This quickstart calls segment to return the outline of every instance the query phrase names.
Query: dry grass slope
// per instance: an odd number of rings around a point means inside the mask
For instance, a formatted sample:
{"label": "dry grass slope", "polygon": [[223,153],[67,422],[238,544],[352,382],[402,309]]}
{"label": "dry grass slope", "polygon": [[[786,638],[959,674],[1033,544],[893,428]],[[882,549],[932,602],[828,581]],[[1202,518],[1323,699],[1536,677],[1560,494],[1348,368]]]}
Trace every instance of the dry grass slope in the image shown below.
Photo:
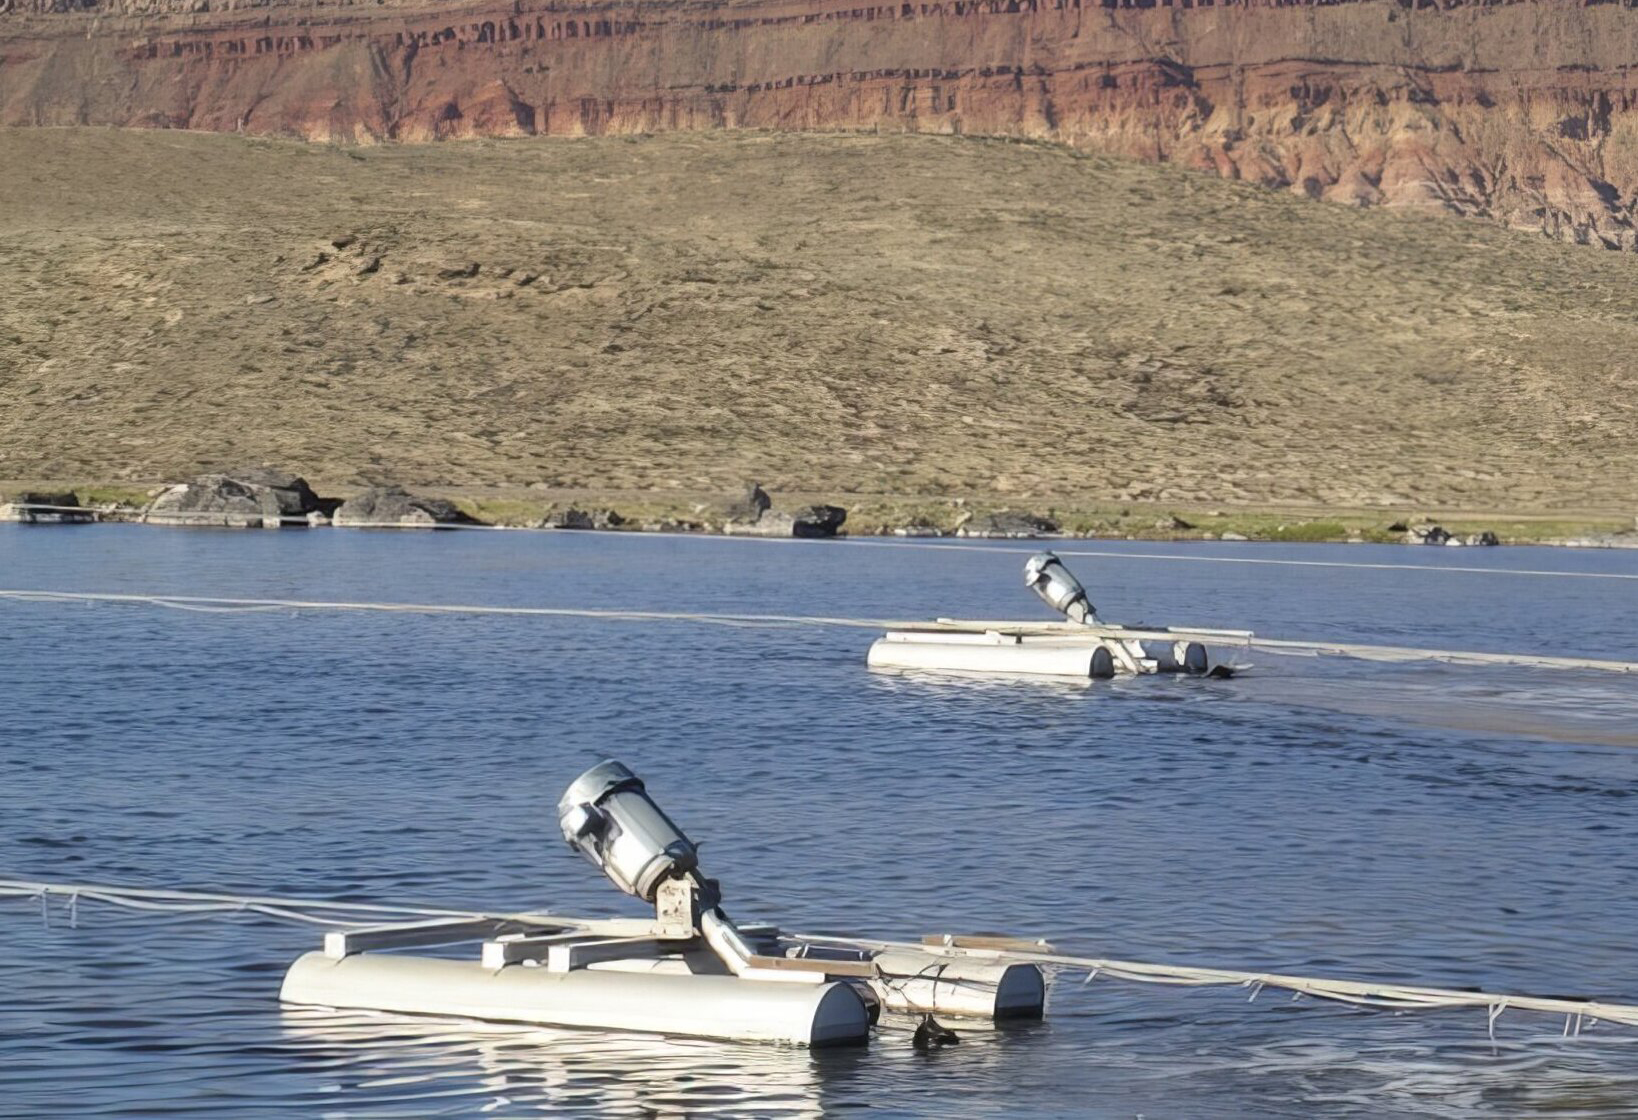
{"label": "dry grass slope", "polygon": [[1446,219],[1322,206],[1190,173],[1078,155],[1058,148],[956,138],[725,134],[583,140],[522,140],[351,150],[224,136],[79,130],[0,131],[0,477],[132,484],[243,462],[276,462],[332,488],[377,481],[499,492],[532,484],[609,491],[715,492],[754,476],[773,488],[833,495],[967,496],[990,501],[1139,501],[1620,512],[1638,500],[1638,262]]}

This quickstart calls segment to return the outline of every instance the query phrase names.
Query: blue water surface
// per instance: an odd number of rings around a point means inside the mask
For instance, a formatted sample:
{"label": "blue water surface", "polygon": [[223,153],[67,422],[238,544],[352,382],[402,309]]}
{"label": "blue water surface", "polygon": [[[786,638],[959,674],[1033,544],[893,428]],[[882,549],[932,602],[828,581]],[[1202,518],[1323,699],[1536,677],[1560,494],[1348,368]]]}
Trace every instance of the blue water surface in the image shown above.
{"label": "blue water surface", "polygon": [[[622,758],[697,841],[736,918],[866,936],[991,929],[1051,939],[1066,951],[1132,959],[1638,1001],[1638,680],[1594,673],[1250,655],[1252,671],[1231,681],[1004,682],[869,673],[866,629],[399,613],[235,612],[0,600],[0,876],[587,914],[640,913],[558,839],[553,806],[565,783],[601,757]],[[1604,1026],[1567,1040],[1558,1019],[1506,1013],[1490,1039],[1482,1011],[1396,1015],[1245,992],[1059,978],[1044,1024],[964,1034],[962,1045],[927,1055],[895,1027],[861,1050],[831,1053],[280,1008],[281,972],[319,933],[258,917],[139,914],[82,901],[76,913],[0,899],[0,1116],[820,1115],[1113,1117],[1631,1115],[1638,1095],[1638,1031]],[[20,589],[867,617],[1047,617],[1021,584],[1022,543],[775,542],[608,534],[182,530],[113,526],[0,529],[0,586]],[[1638,660],[1638,552],[1063,542],[1103,614],[1122,621],[1247,628],[1272,636]],[[1204,556],[1382,567],[1208,563]]]}

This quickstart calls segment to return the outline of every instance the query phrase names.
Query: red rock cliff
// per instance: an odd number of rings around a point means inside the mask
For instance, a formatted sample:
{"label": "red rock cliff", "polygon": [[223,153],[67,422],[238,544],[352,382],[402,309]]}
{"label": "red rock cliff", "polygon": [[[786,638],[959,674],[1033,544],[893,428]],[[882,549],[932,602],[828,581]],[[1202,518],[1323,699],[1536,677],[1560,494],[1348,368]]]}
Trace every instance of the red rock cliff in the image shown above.
{"label": "red rock cliff", "polygon": [[698,128],[882,129],[1015,135],[1191,165],[1340,202],[1438,207],[1484,215],[1567,239],[1634,249],[1633,203],[1638,196],[1638,15],[1623,4],[1533,0],[1424,6],[1417,0],[1356,0],[1311,4],[1181,2],[1132,6],[1125,0],[940,0],[870,4],[860,0],[522,0],[436,4],[381,0],[0,0],[0,122],[194,128],[354,141],[543,133],[570,135]]}

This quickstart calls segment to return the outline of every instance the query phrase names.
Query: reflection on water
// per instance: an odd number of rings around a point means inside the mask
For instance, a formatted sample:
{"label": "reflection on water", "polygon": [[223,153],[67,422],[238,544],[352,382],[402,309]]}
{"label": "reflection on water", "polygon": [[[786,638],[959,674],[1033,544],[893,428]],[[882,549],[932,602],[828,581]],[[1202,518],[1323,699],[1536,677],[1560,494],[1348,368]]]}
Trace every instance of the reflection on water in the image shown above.
{"label": "reflection on water", "polygon": [[[281,1014],[283,1032],[303,1065],[324,1070],[337,1108],[389,1094],[395,1101],[434,1100],[463,1096],[462,1109],[568,1111],[580,1115],[668,1117],[739,1116],[818,1117],[839,1102],[826,1097],[826,1084],[844,1085],[864,1061],[911,1061],[921,1066],[941,1060],[941,1053],[916,1053],[910,1043],[916,1020],[889,1015],[877,1033],[874,1057],[853,1048],[815,1051],[787,1048],[308,1008],[284,1008]],[[1002,1074],[1005,1056],[996,1043],[1030,1031],[1032,1024],[953,1023],[959,1032],[960,1074],[978,1085]]]}
{"label": "reflection on water", "polygon": [[[11,603],[0,609],[0,690],[17,718],[0,728],[0,872],[46,878],[592,914],[638,912],[557,840],[552,808],[564,782],[606,754],[628,761],[703,850],[736,918],[808,931],[890,936],[994,930],[1050,939],[1075,953],[1638,1001],[1638,789],[1633,780],[1638,681],[1545,671],[1389,665],[1259,655],[1250,674],[1228,681],[1016,682],[867,672],[870,633],[502,618],[223,615]],[[58,907],[47,927],[31,902],[0,902],[0,1115],[43,1116],[821,1115],[866,1108],[889,1117],[1627,1114],[1638,1087],[1638,1035],[1606,1029],[1565,1041],[1556,1022],[1504,1014],[1492,1044],[1481,1012],[1394,1016],[1282,999],[1068,978],[1051,991],[1048,1021],[1009,1031],[964,1030],[960,1046],[918,1053],[905,1024],[889,1022],[869,1048],[822,1053],[278,1007],[281,972],[318,934],[257,919],[138,915],[82,904],[76,929]],[[0,526],[0,567],[10,585],[63,589],[911,617],[1032,615],[1014,549],[920,550],[590,536],[182,533],[112,525],[59,534]],[[1524,599],[1505,580],[1358,570],[1129,564],[1091,559],[1077,567],[1100,603],[1176,624],[1253,628],[1268,635],[1634,658],[1638,604],[1620,581],[1535,579]],[[1524,568],[1638,569],[1638,554],[1517,557]],[[1356,547],[1347,558],[1397,562],[1404,550]],[[1331,557],[1341,550],[1291,546],[1256,554]]]}
{"label": "reflection on water", "polygon": [[818,1065],[826,1055],[794,1049],[454,1021],[446,1022],[401,1016],[288,1008],[282,1012],[283,1030],[311,1064],[322,1065],[334,1080],[338,1102],[369,1100],[383,1088],[400,1101],[424,1092],[430,1100],[443,1095],[452,1072],[467,1085],[464,1094],[483,1098],[490,1109],[570,1110],[585,1115],[675,1117],[743,1114],[752,1110],[765,1115],[812,1117],[824,1114]]}

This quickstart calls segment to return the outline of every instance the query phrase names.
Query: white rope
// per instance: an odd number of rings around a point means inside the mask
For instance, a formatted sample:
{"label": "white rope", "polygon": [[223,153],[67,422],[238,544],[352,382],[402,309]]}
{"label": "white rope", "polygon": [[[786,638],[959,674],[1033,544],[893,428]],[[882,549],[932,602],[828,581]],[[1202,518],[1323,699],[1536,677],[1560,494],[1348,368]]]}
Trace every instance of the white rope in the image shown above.
{"label": "white rope", "polygon": [[1113,638],[1166,641],[1197,641],[1207,645],[1305,655],[1332,655],[1387,662],[1430,660],[1462,665],[1508,665],[1524,667],[1638,673],[1638,663],[1633,662],[1539,655],[1448,650],[1349,643],[1268,639],[1243,632],[1184,629],[1154,630],[1108,626],[1080,627],[1064,623],[1000,622],[935,623],[875,618],[851,618],[827,616],[619,610],[611,609],[240,598],[155,594],[68,592],[0,588],[0,600],[51,603],[65,602],[131,604],[219,612],[285,610],[587,618],[606,621],[685,622],[744,627],[767,626],[820,626],[883,630],[1000,628],[1061,637]]}
{"label": "white rope", "polygon": [[489,916],[478,912],[320,899],[251,896],[232,894],[72,883],[0,879],[0,897],[43,897],[55,895],[96,900],[131,909],[176,912],[223,912],[272,908],[293,913],[309,910],[350,914],[353,922],[372,916],[478,918]]}
{"label": "white rope", "polygon": [[1136,982],[1194,986],[1238,986],[1252,989],[1252,999],[1265,987],[1332,1001],[1390,1010],[1486,1009],[1493,1037],[1494,1023],[1503,1011],[1516,1010],[1571,1016],[1578,1020],[1602,1019],[1628,1026],[1638,1026],[1638,1005],[1448,989],[1259,972],[1069,956],[1046,951],[973,949],[921,943],[792,934],[792,938],[869,951],[906,950],[1033,963],[1062,970],[1088,970],[1087,983],[1099,975]]}
{"label": "white rope", "polygon": [[692,622],[742,626],[762,624],[813,625],[877,629],[915,624],[882,619],[855,619],[821,616],[735,614],[729,613],[648,611],[584,608],[564,608],[380,602],[234,598],[179,595],[67,592],[35,590],[0,589],[0,599],[45,603],[66,602],[133,604],[188,609],[212,609],[233,611],[290,610],[479,615],[537,617],[569,617],[616,621],[647,621]]}
{"label": "white rope", "polygon": [[1025,555],[1047,547],[1060,556],[1088,557],[1105,559],[1277,566],[1389,571],[1399,572],[1468,574],[1638,581],[1638,573],[1581,572],[1564,570],[1497,568],[1435,564],[1408,564],[1330,561],[1261,557],[1237,557],[1064,548],[1049,540],[1043,540],[1028,549],[952,543],[868,541],[849,537],[850,543],[896,547],[987,552],[1007,552]]}
{"label": "white rope", "polygon": [[[1265,987],[1360,1006],[1398,1011],[1485,1008],[1491,1038],[1501,1013],[1512,1010],[1565,1015],[1564,1037],[1577,1036],[1599,1020],[1638,1027],[1638,1005],[1445,989],[1260,972],[1070,956],[1050,951],[971,949],[948,945],[789,933],[790,940],[870,951],[905,950],[933,955],[1038,964],[1059,971],[1087,971],[1084,985],[1101,976],[1141,983],[1193,986],[1232,986],[1250,989],[1252,1001]],[[498,913],[301,898],[287,898],[23,880],[0,880],[0,897],[38,898],[48,922],[47,900],[53,896],[65,897],[75,920],[80,900],[92,900],[139,911],[190,914],[252,913],[275,919],[340,927],[390,917],[409,919],[448,918],[532,923],[568,927],[596,925],[594,921],[539,913]]]}
{"label": "white rope", "polygon": [[[856,537],[818,539],[782,538],[700,532],[666,533],[673,539],[728,540],[740,543],[834,546],[845,544],[891,548],[1024,555],[1048,546],[1060,555],[1118,560],[1233,564],[1455,574],[1638,581],[1638,573],[1583,572],[1548,569],[1521,569],[1433,564],[1405,564],[1309,560],[1263,557],[1238,557],[1063,548],[1057,542],[1074,538],[1040,538],[1027,548],[990,544]],[[191,520],[216,525],[256,522],[309,526],[307,517],[199,511],[173,511],[156,514],[151,521],[145,512],[113,506],[83,507],[12,503],[12,509],[71,513],[158,526]],[[640,530],[567,530],[544,526],[503,526],[479,523],[348,522],[343,528],[384,529],[425,529],[473,531],[597,533],[624,536]]]}

